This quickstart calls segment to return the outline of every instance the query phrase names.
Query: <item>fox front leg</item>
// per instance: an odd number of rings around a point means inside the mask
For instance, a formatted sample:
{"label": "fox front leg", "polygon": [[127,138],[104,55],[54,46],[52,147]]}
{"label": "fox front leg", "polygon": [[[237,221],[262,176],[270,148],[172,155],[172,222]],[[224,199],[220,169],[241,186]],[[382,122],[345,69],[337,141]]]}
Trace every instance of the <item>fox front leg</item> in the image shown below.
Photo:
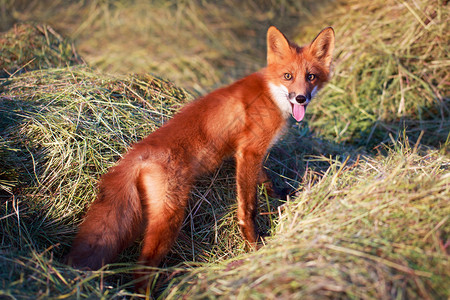
{"label": "fox front leg", "polygon": [[263,155],[255,151],[249,150],[238,151],[236,155],[236,171],[237,189],[238,209],[237,216],[241,233],[244,238],[250,246],[255,249],[257,248],[258,234],[256,229],[257,201],[256,193],[257,191],[257,185],[260,178],[259,174],[261,170]]}

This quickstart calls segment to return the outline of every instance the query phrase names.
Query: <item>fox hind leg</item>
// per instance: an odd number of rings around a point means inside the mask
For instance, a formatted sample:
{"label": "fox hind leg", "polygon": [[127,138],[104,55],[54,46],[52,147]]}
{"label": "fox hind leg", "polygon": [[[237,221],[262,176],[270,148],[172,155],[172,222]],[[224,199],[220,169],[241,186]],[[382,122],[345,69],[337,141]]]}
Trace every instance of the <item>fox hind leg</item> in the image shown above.
{"label": "fox hind leg", "polygon": [[[138,185],[143,206],[143,214],[146,221],[146,225],[141,253],[139,260],[139,264],[151,267],[157,267],[172,247],[178,235],[182,225],[188,200],[190,185],[182,182],[178,179],[175,184],[162,167],[152,167],[151,170],[142,170]],[[136,284],[136,291],[146,291],[151,273],[148,269],[143,268],[135,272]]]}

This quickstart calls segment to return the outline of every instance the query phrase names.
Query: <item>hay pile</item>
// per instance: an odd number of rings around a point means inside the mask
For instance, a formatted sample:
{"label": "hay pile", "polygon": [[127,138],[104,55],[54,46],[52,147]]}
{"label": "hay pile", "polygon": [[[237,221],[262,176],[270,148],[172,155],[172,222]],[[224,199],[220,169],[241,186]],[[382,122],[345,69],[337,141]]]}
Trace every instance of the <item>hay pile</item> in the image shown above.
{"label": "hay pile", "polygon": [[77,53],[74,46],[68,40],[61,37],[52,27],[45,25],[16,24],[12,29],[0,35],[0,51],[1,55],[0,66],[0,77],[7,77],[13,75],[22,73],[30,70],[41,69],[52,67],[61,67],[79,64],[83,62]]}
{"label": "hay pile", "polygon": [[[435,151],[420,155],[399,141],[387,156],[372,157],[361,157],[358,162],[327,160],[330,167],[317,184],[304,190],[294,202],[287,204],[279,217],[273,238],[268,241],[266,246],[257,252],[198,268],[193,268],[191,272],[178,280],[168,295],[168,299],[176,299],[181,296],[196,299],[205,297],[209,298],[320,299],[336,298],[379,299],[444,299],[449,296],[450,264],[448,257],[449,238],[450,192],[449,159],[441,156]],[[314,173],[311,169],[305,176],[307,184],[311,183]]]}
{"label": "hay pile", "polygon": [[[448,33],[449,11],[448,5],[440,1],[416,1],[412,3],[404,1],[368,1],[364,2],[351,0],[323,12],[316,18],[330,21],[337,31],[336,46],[335,74],[332,82],[312,108],[313,116],[310,122],[314,124],[315,132],[323,137],[337,142],[369,147],[375,146],[381,142],[390,142],[389,134],[397,135],[404,127],[411,140],[417,141],[421,137],[422,143],[439,147],[448,147],[450,120],[450,88],[449,75],[450,63],[448,55],[450,51],[450,41]],[[301,31],[302,36],[313,34],[318,28],[310,28]]]}
{"label": "hay pile", "polygon": [[[2,258],[0,264],[3,286],[6,291],[13,289],[12,294],[26,296],[42,289],[41,280],[29,282],[29,277],[53,276],[54,272],[47,270],[54,267],[52,259],[44,255],[44,262],[40,261],[39,253],[46,253],[46,248],[53,249],[50,254],[60,260],[66,251],[85,209],[95,197],[97,178],[113,165],[129,146],[154,130],[167,120],[180,106],[191,98],[185,91],[162,79],[149,75],[122,77],[109,76],[94,71],[85,66],[57,68],[74,63],[72,57],[63,62],[59,60],[64,56],[54,55],[54,47],[37,28],[26,25],[17,27],[2,36],[9,51],[1,52],[16,58],[4,69],[11,70],[29,60],[37,64],[26,64],[31,69],[40,69],[0,80],[0,197],[2,201],[0,212]],[[62,280],[62,284],[69,290],[73,289],[72,283]],[[36,49],[36,45],[41,45],[43,49]],[[24,51],[18,51],[16,47],[21,47]],[[14,56],[15,51],[22,54]]]}

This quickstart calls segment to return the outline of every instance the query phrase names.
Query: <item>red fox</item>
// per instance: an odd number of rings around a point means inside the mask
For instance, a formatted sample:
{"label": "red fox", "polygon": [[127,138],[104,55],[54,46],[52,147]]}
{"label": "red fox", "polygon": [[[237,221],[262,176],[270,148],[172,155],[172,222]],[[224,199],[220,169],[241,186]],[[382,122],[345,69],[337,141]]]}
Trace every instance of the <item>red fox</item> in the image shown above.
{"label": "red fox", "polygon": [[[139,260],[142,265],[157,267],[173,245],[184,219],[190,190],[195,178],[218,167],[224,158],[234,156],[236,164],[237,198],[238,204],[237,218],[242,235],[250,247],[256,248],[259,237],[255,225],[257,210],[257,185],[267,181],[268,177],[263,170],[262,162],[269,149],[283,132],[290,114],[299,122],[303,119],[307,107],[311,100],[329,79],[334,43],[334,31],[330,26],[321,31],[311,44],[301,47],[291,42],[276,28],[272,26],[267,31],[267,67],[228,86],[217,90],[188,104],[167,123],[131,148],[116,165],[100,178],[98,197],[92,204],[80,226],[67,260],[74,267],[95,270],[113,261],[120,252],[143,233],[143,246]],[[136,275],[139,279],[146,273],[137,271]]]}

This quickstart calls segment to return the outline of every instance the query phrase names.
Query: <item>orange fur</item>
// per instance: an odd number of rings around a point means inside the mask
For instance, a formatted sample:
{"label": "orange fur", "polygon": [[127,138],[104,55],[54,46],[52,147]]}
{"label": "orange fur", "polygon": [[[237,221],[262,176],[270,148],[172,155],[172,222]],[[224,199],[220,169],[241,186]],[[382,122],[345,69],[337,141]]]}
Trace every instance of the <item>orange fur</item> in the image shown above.
{"label": "orange fur", "polygon": [[[70,263],[75,267],[95,269],[113,261],[120,252],[142,233],[144,233],[143,247],[139,261],[143,265],[158,266],[173,244],[179,232],[188,202],[189,192],[194,179],[199,175],[216,169],[224,158],[234,155],[236,162],[236,170],[238,209],[237,215],[242,235],[249,245],[255,248],[259,237],[255,226],[256,208],[256,191],[258,183],[268,180],[262,169],[262,161],[268,150],[282,132],[289,114],[295,114],[299,119],[313,95],[329,78],[329,71],[334,43],[334,34],[331,28],[324,29],[309,46],[300,47],[290,42],[274,26],[268,29],[267,42],[268,46],[267,67],[228,86],[217,90],[187,105],[166,124],[131,148],[117,165],[109,170],[100,180],[98,197],[93,203],[80,227],[68,257]],[[137,277],[145,276],[145,272],[136,272]],[[310,75],[316,75],[312,81]],[[140,287],[145,288],[145,281]]]}

